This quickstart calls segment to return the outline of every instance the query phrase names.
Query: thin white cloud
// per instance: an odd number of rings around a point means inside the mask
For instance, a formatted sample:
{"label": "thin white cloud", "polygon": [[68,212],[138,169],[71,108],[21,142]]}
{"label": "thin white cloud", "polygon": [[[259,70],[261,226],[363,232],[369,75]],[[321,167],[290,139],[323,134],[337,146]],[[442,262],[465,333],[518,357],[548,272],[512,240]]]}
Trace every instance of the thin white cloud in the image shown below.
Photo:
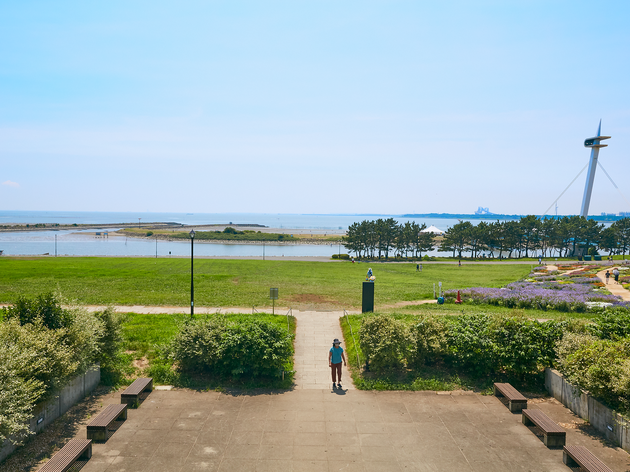
{"label": "thin white cloud", "polygon": [[3,182],[2,181],[2,185],[11,187],[15,188],[19,188],[20,187],[19,183],[8,180]]}

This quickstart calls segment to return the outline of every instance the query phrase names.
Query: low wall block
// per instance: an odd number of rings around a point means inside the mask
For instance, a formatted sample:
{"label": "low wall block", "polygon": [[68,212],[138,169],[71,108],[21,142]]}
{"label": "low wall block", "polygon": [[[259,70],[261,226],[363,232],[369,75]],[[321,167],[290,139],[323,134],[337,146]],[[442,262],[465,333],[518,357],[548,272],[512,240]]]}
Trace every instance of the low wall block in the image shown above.
{"label": "low wall block", "polygon": [[588,421],[596,429],[604,434],[606,438],[617,443],[625,450],[630,452],[630,426],[625,418],[601,403],[570,383],[555,369],[547,368],[545,372],[545,385],[550,394],[568,408],[583,419]]}
{"label": "low wall block", "polygon": [[[90,393],[97,387],[100,382],[100,365],[95,365],[88,369],[86,373],[76,377],[70,382],[58,393],[47,401],[36,405],[33,411],[33,416],[30,422],[30,430],[38,433],[42,431],[51,423],[66,412],[73,406]],[[12,444],[7,440],[0,448],[0,464],[12,453],[18,448]]]}

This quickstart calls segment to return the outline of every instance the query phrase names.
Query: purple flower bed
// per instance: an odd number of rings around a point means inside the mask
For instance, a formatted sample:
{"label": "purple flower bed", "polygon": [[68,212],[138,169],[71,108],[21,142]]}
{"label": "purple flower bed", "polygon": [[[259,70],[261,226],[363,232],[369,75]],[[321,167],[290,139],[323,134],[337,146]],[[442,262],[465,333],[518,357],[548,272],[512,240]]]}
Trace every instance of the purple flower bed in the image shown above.
{"label": "purple flower bed", "polygon": [[[486,288],[480,287],[460,290],[461,297],[465,301],[502,306],[513,308],[532,308],[544,310],[551,309],[568,312],[584,312],[588,309],[587,302],[602,302],[619,304],[619,297],[594,292],[592,285],[587,283],[561,284],[552,281],[537,283],[520,281],[509,284],[504,288]],[[449,300],[457,297],[457,290],[450,290],[445,292],[445,297]]]}
{"label": "purple flower bed", "polygon": [[572,277],[570,278],[571,282],[579,284],[586,284],[601,283],[601,281],[598,277],[578,276],[576,277]]}

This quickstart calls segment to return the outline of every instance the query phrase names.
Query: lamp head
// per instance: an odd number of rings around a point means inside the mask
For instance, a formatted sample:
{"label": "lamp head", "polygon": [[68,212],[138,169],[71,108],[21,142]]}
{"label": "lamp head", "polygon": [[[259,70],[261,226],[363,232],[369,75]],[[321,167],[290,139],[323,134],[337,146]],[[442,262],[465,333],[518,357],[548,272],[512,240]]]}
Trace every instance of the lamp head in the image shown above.
{"label": "lamp head", "polygon": [[194,239],[195,235],[195,233],[194,229],[192,230],[191,230],[189,234],[191,239]]}

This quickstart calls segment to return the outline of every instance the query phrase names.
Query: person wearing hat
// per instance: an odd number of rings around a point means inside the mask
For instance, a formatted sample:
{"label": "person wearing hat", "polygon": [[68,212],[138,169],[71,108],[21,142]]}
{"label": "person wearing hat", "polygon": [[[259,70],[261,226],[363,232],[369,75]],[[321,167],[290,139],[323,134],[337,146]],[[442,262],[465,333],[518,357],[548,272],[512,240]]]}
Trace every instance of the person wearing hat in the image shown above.
{"label": "person wearing hat", "polygon": [[342,388],[341,381],[342,373],[341,362],[346,366],[346,362],[343,348],[340,347],[340,343],[339,339],[335,338],[333,342],[333,346],[329,352],[329,365],[331,368],[333,386],[333,390],[338,377],[338,382],[336,386],[339,388]]}

